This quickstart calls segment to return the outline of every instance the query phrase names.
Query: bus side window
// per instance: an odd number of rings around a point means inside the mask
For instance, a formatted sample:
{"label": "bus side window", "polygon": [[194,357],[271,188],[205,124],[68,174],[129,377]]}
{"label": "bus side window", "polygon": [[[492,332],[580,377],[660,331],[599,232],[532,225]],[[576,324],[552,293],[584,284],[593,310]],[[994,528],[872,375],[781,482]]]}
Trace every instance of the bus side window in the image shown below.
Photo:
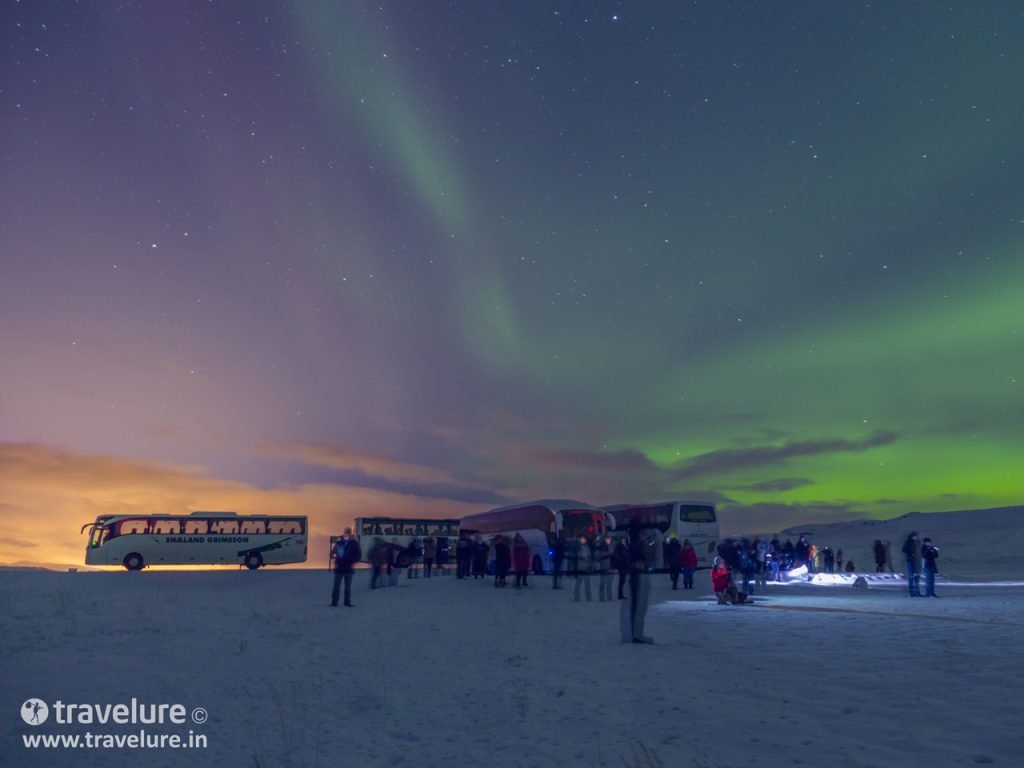
{"label": "bus side window", "polygon": [[120,521],[118,525],[120,535],[132,534],[142,534],[147,533],[148,525],[146,519],[128,519]]}
{"label": "bus side window", "polygon": [[242,533],[257,534],[262,534],[267,533],[268,521],[258,520],[246,520],[242,522]]}
{"label": "bus side window", "polygon": [[185,521],[183,527],[183,533],[190,535],[204,535],[208,533],[208,521],[204,519],[190,519]]}

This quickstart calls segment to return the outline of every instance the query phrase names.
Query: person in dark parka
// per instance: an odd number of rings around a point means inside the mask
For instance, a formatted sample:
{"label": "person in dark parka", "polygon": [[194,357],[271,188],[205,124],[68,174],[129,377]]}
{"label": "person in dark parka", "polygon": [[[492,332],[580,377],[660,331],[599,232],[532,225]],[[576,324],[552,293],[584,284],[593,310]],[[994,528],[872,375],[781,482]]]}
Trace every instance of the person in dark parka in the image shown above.
{"label": "person in dark parka", "polygon": [[902,549],[905,558],[905,562],[909,592],[910,597],[920,597],[919,582],[919,562],[920,554],[917,531],[912,531],[905,540]]}
{"label": "person in dark parka", "polygon": [[612,555],[612,566],[618,571],[618,600],[627,600],[624,594],[624,589],[628,574],[628,547],[627,540],[624,536],[616,542]]}
{"label": "person in dark parka", "polygon": [[496,536],[493,544],[495,564],[495,587],[507,587],[507,579],[511,566],[511,549],[507,540],[503,535]]}
{"label": "person in dark parka", "polygon": [[341,539],[336,542],[334,553],[335,560],[334,575],[334,581],[331,606],[336,607],[338,603],[341,584],[344,580],[344,605],[352,608],[351,597],[351,586],[355,565],[361,558],[361,551],[358,541],[353,537],[351,528],[346,528]]}
{"label": "person in dark parka", "polygon": [[676,534],[672,534],[665,548],[665,560],[673,590],[678,590],[678,581],[682,566],[682,547]]}

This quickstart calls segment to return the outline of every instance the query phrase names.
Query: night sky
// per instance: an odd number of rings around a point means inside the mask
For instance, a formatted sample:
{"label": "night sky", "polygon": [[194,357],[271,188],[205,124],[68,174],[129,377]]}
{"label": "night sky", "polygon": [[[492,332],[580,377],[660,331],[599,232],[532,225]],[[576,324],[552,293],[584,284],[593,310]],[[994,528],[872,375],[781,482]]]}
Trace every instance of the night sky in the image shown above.
{"label": "night sky", "polygon": [[719,502],[724,530],[766,531],[797,523],[1020,503],[1024,416],[1024,16],[1019,2],[960,3],[226,2],[4,2],[0,11],[0,482],[6,531],[0,562],[82,561],[79,525],[101,513],[206,509],[310,514],[319,536],[364,513],[455,515],[536,497],[575,497],[598,504],[688,498]]}

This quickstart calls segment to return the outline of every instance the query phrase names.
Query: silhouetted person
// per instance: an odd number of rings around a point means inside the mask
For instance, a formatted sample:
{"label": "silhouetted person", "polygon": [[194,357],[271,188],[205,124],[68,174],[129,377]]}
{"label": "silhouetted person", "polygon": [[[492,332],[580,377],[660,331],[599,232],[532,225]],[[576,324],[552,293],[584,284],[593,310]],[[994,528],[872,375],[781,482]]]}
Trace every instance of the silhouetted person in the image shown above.
{"label": "silhouetted person", "polygon": [[512,551],[512,558],[515,577],[515,588],[528,587],[527,578],[530,562],[530,557],[529,546],[521,534],[517,532],[513,540]]}
{"label": "silhouetted person", "polygon": [[672,534],[666,545],[664,552],[664,558],[669,574],[673,590],[678,590],[678,581],[682,566],[682,547],[676,534]]}
{"label": "silhouetted person", "polygon": [[472,575],[474,579],[481,579],[485,577],[488,559],[489,547],[480,534],[475,534],[472,549]]}
{"label": "silhouetted person", "polygon": [[920,596],[919,585],[919,559],[920,555],[917,532],[913,531],[907,537],[903,545],[902,549],[905,559],[905,564],[910,597]]}
{"label": "silhouetted person", "polygon": [[934,590],[936,573],[938,573],[937,568],[937,559],[939,556],[939,549],[932,544],[930,538],[925,538],[922,543],[921,554],[925,579],[925,597],[937,597]]}
{"label": "silhouetted person", "polygon": [[553,560],[553,589],[560,589],[559,581],[566,554],[566,546],[564,532],[559,532],[553,544],[552,550]]}
{"label": "silhouetted person", "polygon": [[628,628],[632,634],[632,643],[654,643],[653,638],[644,634],[645,619],[649,600],[650,585],[647,543],[641,536],[639,522],[635,519],[630,523],[628,552],[630,600],[624,607],[628,614]]}
{"label": "silhouetted person", "polygon": [[458,579],[463,579],[469,576],[471,571],[472,557],[472,541],[466,536],[460,536],[456,544],[456,555],[457,567],[456,574]]}
{"label": "silhouetted person", "polygon": [[346,528],[341,539],[336,542],[334,553],[335,558],[334,581],[331,606],[335,608],[338,604],[341,583],[344,581],[344,605],[352,608],[351,597],[351,584],[354,571],[354,565],[361,559],[361,551],[357,540],[353,537],[351,528]]}
{"label": "silhouetted person", "polygon": [[624,589],[628,575],[628,537],[622,537],[616,543],[612,555],[612,565],[618,573],[618,600],[627,600],[624,594]]}
{"label": "silhouetted person", "polygon": [[879,573],[884,572],[887,558],[886,553],[886,548],[881,539],[875,539],[873,547],[873,553],[876,566],[876,572]]}
{"label": "silhouetted person", "polygon": [[584,589],[587,602],[592,600],[590,579],[593,568],[593,544],[585,538],[581,537],[577,542],[574,569],[576,574],[575,579],[573,601],[580,601],[581,585]]}
{"label": "silhouetted person", "polygon": [[424,561],[424,574],[425,578],[430,578],[432,574],[432,570],[436,559],[436,540],[432,537],[427,537],[424,541]]}
{"label": "silhouetted person", "polygon": [[495,587],[507,587],[507,579],[511,565],[511,550],[508,541],[504,536],[499,535],[495,537],[493,547],[494,551],[495,571]]}
{"label": "silhouetted person", "polygon": [[372,569],[370,588],[375,589],[379,586],[385,586],[382,582],[382,576],[384,568],[389,558],[387,548],[380,537],[375,537],[374,543],[369,552],[369,558]]}
{"label": "silhouetted person", "polygon": [[694,589],[694,575],[698,565],[698,555],[687,538],[683,543],[682,549],[680,554],[683,579],[684,584],[683,589]]}
{"label": "silhouetted person", "polygon": [[612,600],[611,579],[611,571],[610,566],[612,549],[611,551],[611,539],[606,537],[597,539],[594,545],[594,570],[598,573],[599,587],[599,600],[603,602]]}

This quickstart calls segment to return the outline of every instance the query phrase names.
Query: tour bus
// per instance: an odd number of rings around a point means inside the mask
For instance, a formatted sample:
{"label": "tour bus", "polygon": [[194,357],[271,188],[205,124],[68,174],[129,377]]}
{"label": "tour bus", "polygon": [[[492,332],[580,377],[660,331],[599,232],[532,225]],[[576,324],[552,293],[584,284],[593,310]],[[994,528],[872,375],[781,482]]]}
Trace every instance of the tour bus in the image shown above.
{"label": "tour bus", "polygon": [[606,518],[612,526],[615,522],[600,509],[579,501],[559,499],[555,500],[541,500],[495,508],[487,512],[473,514],[462,518],[460,525],[460,535],[472,536],[479,533],[486,539],[498,534],[508,537],[510,546],[516,533],[521,534],[529,547],[531,568],[535,574],[553,571],[553,543],[558,534],[563,534],[567,540],[582,537],[602,537],[607,533]]}
{"label": "tour bus", "polygon": [[201,512],[184,515],[100,515],[94,522],[83,525],[81,531],[89,530],[85,562],[89,565],[122,565],[129,571],[155,565],[196,565],[243,564],[253,571],[264,565],[304,562],[307,556],[308,522],[305,516],[238,515],[233,512]]}
{"label": "tour bus", "polygon": [[719,535],[719,525],[714,504],[705,502],[683,501],[670,501],[660,503],[637,505],[622,504],[601,508],[615,517],[611,535],[616,538],[626,535],[633,520],[639,520],[641,537],[647,542],[655,570],[665,570],[665,548],[674,533],[681,545],[687,538],[697,553],[699,567],[709,567],[716,553]]}
{"label": "tour bus", "polygon": [[[376,517],[356,517],[353,530],[361,549],[362,561],[369,562],[369,553],[378,537],[382,539],[385,546],[399,553],[403,552],[416,539],[422,548],[425,537],[432,537],[435,541],[437,554],[444,560],[446,553],[448,562],[453,562],[455,555],[455,545],[458,534],[459,519],[431,519]],[[333,558],[334,544],[338,537],[332,535],[330,553]]]}

